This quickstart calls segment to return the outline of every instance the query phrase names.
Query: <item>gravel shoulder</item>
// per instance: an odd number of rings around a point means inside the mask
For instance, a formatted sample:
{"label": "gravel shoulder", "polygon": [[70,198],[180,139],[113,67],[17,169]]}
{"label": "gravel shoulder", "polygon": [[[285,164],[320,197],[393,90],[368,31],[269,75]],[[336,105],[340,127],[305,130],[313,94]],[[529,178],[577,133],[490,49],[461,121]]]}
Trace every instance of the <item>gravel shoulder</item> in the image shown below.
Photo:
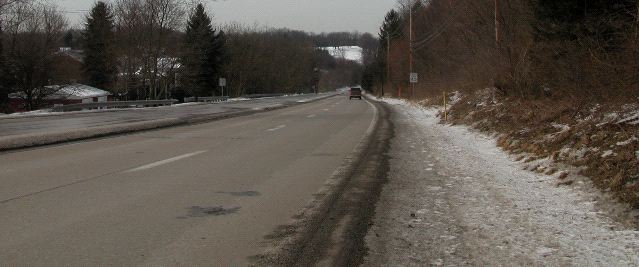
{"label": "gravel shoulder", "polygon": [[587,183],[572,187],[557,186],[555,178],[523,170],[523,164],[516,162],[496,146],[493,138],[470,131],[466,127],[441,125],[436,117],[437,111],[418,107],[399,101],[387,100],[391,106],[392,120],[396,130],[395,138],[391,141],[388,183],[382,192],[371,229],[366,238],[368,253],[363,266],[457,266],[461,265],[480,266],[635,266],[639,265],[639,233],[612,219],[604,208],[615,207],[615,203],[603,205],[597,201],[606,198],[588,189]]}

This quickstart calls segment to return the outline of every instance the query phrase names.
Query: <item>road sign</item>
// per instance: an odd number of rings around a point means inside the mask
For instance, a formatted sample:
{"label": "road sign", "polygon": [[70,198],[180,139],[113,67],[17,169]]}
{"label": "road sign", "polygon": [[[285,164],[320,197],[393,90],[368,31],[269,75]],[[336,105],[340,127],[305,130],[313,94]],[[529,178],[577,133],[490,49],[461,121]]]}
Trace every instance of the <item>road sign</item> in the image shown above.
{"label": "road sign", "polygon": [[221,87],[225,87],[227,85],[227,81],[226,78],[220,78],[219,81],[219,86]]}
{"label": "road sign", "polygon": [[411,73],[410,76],[410,83],[418,83],[418,73]]}

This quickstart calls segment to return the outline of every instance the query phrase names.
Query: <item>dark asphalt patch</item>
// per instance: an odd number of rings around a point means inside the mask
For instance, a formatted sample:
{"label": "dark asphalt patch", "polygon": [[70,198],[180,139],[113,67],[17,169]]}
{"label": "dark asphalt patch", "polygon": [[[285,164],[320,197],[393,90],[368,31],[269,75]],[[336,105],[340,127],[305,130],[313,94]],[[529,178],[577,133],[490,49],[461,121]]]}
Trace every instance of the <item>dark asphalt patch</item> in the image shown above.
{"label": "dark asphalt patch", "polygon": [[215,193],[222,194],[227,194],[232,196],[245,197],[254,197],[261,196],[261,193],[257,191],[250,191],[232,192],[225,192],[221,191]]}
{"label": "dark asphalt patch", "polygon": [[338,154],[332,153],[314,153],[316,154],[312,154],[311,156],[316,157],[333,157],[338,156]]}
{"label": "dark asphalt patch", "polygon": [[[218,216],[233,214],[239,212],[240,208],[241,207],[225,208],[221,206],[213,207],[209,207],[193,206],[189,208],[189,212],[187,216],[188,217],[195,218],[199,217]],[[178,217],[181,218],[185,218],[183,217]]]}

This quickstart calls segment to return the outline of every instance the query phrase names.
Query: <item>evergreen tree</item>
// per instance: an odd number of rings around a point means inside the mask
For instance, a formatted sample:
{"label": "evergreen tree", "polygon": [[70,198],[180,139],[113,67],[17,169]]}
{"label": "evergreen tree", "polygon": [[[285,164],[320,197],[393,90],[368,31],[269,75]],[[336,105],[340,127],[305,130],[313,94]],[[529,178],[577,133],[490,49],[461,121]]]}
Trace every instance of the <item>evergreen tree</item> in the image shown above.
{"label": "evergreen tree", "polygon": [[10,112],[8,95],[10,92],[10,88],[13,83],[13,79],[11,79],[11,75],[10,68],[4,52],[3,36],[4,34],[2,29],[0,25],[0,113],[6,113]]}
{"label": "evergreen tree", "polygon": [[380,47],[386,49],[387,45],[387,38],[390,38],[392,40],[398,38],[402,36],[402,21],[401,17],[399,13],[393,9],[393,10],[389,11],[385,17],[384,21],[380,29],[379,37],[380,41]]}
{"label": "evergreen tree", "polygon": [[114,20],[110,9],[105,2],[99,1],[95,5],[87,18],[84,34],[85,42],[85,58],[83,67],[85,82],[89,85],[103,89],[111,89],[116,76],[117,70],[116,60],[113,49],[114,35]]}
{"label": "evergreen tree", "polygon": [[379,37],[380,43],[380,52],[375,62],[378,65],[374,68],[370,69],[370,73],[374,73],[380,75],[382,84],[384,84],[389,77],[387,77],[387,63],[388,43],[393,40],[402,37],[402,31],[403,27],[402,23],[402,19],[399,13],[393,9],[388,12],[380,29]]}
{"label": "evergreen tree", "polygon": [[70,30],[63,36],[64,47],[73,47],[73,41],[74,37],[72,31]]}
{"label": "evergreen tree", "polygon": [[184,54],[182,59],[184,67],[183,83],[197,96],[211,95],[217,86],[218,73],[220,73],[224,52],[225,37],[223,32],[218,33],[213,29],[210,18],[205,11],[204,7],[200,2],[197,6],[189,19],[187,26],[184,43]]}

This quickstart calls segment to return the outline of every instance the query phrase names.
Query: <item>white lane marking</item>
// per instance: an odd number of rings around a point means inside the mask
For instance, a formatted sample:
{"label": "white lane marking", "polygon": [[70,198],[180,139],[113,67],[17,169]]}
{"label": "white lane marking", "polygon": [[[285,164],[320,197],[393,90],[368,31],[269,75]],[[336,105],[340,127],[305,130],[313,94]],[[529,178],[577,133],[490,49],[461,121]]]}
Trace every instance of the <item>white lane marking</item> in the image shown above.
{"label": "white lane marking", "polygon": [[376,106],[366,99],[364,100],[373,108],[374,112],[374,117],[370,124],[368,129],[367,130],[366,135],[370,135],[375,129],[376,123],[378,122],[379,116],[379,112]]}
{"label": "white lane marking", "polygon": [[307,118],[313,118],[317,116],[316,114],[310,114],[312,115],[308,115]]}
{"label": "white lane marking", "polygon": [[323,111],[329,111],[331,109],[323,109]]}
{"label": "white lane marking", "polygon": [[277,127],[266,130],[267,131],[271,132],[276,131],[282,129],[286,127],[286,125],[279,125],[281,126],[277,126]]}
{"label": "white lane marking", "polygon": [[129,170],[124,173],[128,173],[135,172],[146,170],[160,166],[164,165],[181,160],[201,154],[208,152],[208,150],[202,150],[204,151],[199,151],[191,153],[186,154],[168,159],[149,164],[147,165],[141,166],[137,168]]}

